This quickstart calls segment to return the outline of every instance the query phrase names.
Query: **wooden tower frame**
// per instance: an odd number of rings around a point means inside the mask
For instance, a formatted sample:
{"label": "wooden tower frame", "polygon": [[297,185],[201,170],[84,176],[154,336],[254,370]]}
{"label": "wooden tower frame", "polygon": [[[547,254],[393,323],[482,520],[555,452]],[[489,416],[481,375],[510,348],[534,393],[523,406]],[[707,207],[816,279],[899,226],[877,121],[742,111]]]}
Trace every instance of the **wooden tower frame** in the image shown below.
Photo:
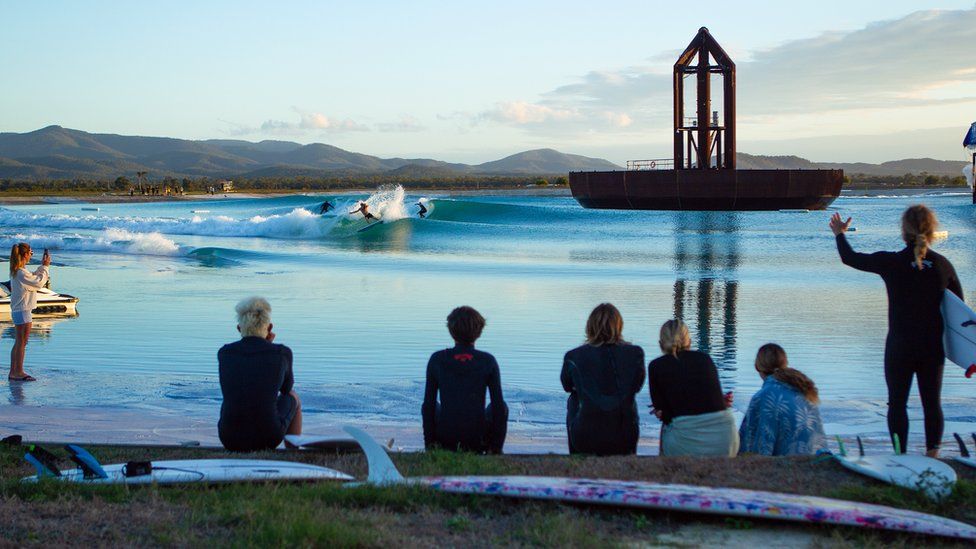
{"label": "wooden tower frame", "polygon": [[[673,73],[674,123],[674,169],[713,169],[711,159],[714,153],[716,158],[715,169],[736,169],[735,86],[735,64],[712,36],[706,27],[701,27],[698,33],[675,63]],[[691,74],[697,75],[697,115],[692,125],[686,124],[684,116],[684,76]],[[710,120],[711,108],[711,76],[714,72],[723,76],[723,124],[717,124]],[[693,63],[697,56],[697,65]]]}

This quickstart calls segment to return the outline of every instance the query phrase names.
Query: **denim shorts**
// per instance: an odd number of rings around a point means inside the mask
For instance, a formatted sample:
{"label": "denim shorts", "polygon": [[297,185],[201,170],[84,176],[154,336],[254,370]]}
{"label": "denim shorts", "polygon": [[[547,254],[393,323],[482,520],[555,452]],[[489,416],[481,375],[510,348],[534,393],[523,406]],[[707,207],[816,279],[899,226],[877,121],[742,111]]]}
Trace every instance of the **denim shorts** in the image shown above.
{"label": "denim shorts", "polygon": [[15,325],[21,325],[31,323],[32,321],[31,311],[11,311],[12,320]]}

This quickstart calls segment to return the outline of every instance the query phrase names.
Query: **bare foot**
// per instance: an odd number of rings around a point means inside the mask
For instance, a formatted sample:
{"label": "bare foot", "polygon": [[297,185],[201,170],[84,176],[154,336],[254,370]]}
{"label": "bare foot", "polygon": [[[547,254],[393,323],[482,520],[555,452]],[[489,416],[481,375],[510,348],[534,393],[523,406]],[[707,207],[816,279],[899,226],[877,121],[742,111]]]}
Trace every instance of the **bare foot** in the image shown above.
{"label": "bare foot", "polygon": [[940,449],[932,449],[926,451],[926,456],[928,457],[937,459],[939,456]]}

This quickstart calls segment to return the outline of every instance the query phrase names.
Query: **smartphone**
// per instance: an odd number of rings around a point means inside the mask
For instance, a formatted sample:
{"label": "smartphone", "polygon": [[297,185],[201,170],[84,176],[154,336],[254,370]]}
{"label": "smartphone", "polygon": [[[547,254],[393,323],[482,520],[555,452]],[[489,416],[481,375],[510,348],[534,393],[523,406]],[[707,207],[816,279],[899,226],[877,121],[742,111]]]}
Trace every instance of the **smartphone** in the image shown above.
{"label": "smartphone", "polygon": [[44,255],[49,255],[49,252],[47,248],[45,248],[43,252]]}

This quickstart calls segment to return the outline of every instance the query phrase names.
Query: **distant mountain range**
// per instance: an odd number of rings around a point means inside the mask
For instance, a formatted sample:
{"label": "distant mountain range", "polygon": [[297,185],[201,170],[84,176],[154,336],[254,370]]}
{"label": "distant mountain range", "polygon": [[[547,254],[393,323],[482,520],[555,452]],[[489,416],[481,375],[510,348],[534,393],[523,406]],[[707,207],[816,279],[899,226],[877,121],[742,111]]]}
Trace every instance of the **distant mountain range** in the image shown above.
{"label": "distant mountain range", "polygon": [[[410,177],[453,177],[465,175],[538,175],[590,170],[618,170],[623,168],[606,160],[562,153],[551,149],[525,151],[499,160],[473,165],[427,159],[383,158],[344,150],[334,146],[318,143],[303,145],[294,142],[265,140],[257,143],[241,140],[216,139],[199,141],[168,138],[96,134],[53,126],[26,133],[0,133],[0,179],[35,180],[81,178],[111,180],[121,175],[132,178],[137,171],[148,171],[152,180],[166,176],[198,178],[319,177],[365,175],[384,175]],[[808,169],[839,168],[850,174],[893,175],[925,172],[936,175],[960,175],[964,162],[923,159],[910,159],[874,164],[815,163],[797,156],[759,156],[737,153],[737,163],[741,169]]]}
{"label": "distant mountain range", "polygon": [[876,176],[901,176],[909,173],[918,174],[924,173],[935,175],[960,176],[963,168],[969,164],[961,161],[936,160],[929,158],[907,159],[884,162],[880,164],[860,163],[839,163],[813,162],[797,156],[760,156],[741,153],[736,153],[737,168],[744,169],[843,169],[847,175],[860,174]]}
{"label": "distant mountain range", "polygon": [[582,170],[613,170],[622,168],[606,160],[561,153],[550,148],[523,152],[498,160],[476,165],[450,163],[432,159],[381,158],[347,151],[330,145],[315,143],[306,145],[283,141],[204,140],[198,141],[167,138],[96,134],[53,126],[26,133],[0,133],[0,178],[41,180],[45,179],[82,178],[113,179],[121,175],[132,177],[137,171],[149,171],[152,178],[171,176],[243,178],[388,174],[401,176],[518,175],[553,174]]}

